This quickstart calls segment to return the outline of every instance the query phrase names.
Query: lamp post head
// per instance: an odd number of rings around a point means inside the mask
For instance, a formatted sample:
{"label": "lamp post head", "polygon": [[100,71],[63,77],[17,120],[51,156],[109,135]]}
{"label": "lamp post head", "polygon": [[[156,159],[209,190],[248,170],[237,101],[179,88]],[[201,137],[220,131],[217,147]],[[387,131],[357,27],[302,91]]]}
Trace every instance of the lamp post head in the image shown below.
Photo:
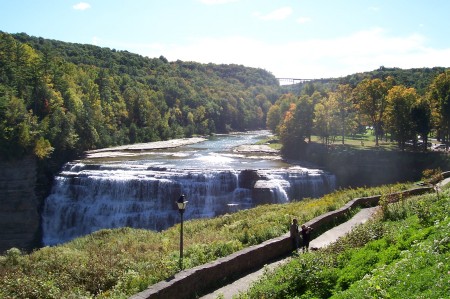
{"label": "lamp post head", "polygon": [[182,213],[183,213],[185,209],[188,202],[189,201],[185,201],[185,196],[183,193],[177,201],[176,201],[178,208],[179,212]]}

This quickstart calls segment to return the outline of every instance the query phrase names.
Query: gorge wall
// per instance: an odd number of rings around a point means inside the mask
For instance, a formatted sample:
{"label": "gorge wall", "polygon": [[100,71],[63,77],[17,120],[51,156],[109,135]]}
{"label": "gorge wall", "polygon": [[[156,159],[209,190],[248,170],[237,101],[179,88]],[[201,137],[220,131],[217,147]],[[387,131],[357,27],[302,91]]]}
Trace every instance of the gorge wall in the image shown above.
{"label": "gorge wall", "polygon": [[390,150],[376,149],[354,150],[344,150],[328,149],[324,146],[318,144],[314,144],[307,149],[305,160],[312,162],[325,168],[336,176],[338,187],[355,187],[374,186],[393,183],[411,181],[417,181],[421,179],[423,170],[428,169],[435,169],[439,168],[444,171],[450,169],[450,161],[449,157],[446,153],[436,152],[405,152]]}
{"label": "gorge wall", "polygon": [[8,161],[0,161],[0,254],[12,247],[16,247],[25,250],[29,250],[36,247],[39,243],[40,218],[39,211],[39,203],[35,193],[35,189],[37,177],[36,160],[31,157],[27,157],[20,160]]}

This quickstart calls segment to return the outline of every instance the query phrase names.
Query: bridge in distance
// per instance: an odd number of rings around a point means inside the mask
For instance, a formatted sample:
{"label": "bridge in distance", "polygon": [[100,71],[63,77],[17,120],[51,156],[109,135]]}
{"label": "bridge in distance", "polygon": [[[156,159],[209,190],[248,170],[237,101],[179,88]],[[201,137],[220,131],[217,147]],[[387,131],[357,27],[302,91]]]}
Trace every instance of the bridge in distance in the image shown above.
{"label": "bridge in distance", "polygon": [[279,81],[280,85],[288,85],[304,83],[312,81],[319,81],[324,82],[335,81],[339,79],[340,78],[331,78],[313,79],[309,79],[293,78],[289,78],[285,77],[283,78],[275,78]]}

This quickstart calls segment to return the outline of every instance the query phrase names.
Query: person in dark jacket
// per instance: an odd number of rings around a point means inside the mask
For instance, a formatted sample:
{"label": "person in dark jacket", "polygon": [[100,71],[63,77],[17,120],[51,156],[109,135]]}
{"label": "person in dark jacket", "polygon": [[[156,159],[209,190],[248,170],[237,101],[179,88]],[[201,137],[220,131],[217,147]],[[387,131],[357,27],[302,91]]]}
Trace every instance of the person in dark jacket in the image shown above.
{"label": "person in dark jacket", "polygon": [[300,242],[300,237],[298,224],[298,220],[295,218],[294,217],[290,226],[290,237],[292,241],[294,250],[296,253],[299,248]]}
{"label": "person in dark jacket", "polygon": [[304,225],[301,226],[301,231],[300,231],[302,238],[302,251],[305,252],[309,251],[309,247],[311,231],[313,230],[311,227]]}

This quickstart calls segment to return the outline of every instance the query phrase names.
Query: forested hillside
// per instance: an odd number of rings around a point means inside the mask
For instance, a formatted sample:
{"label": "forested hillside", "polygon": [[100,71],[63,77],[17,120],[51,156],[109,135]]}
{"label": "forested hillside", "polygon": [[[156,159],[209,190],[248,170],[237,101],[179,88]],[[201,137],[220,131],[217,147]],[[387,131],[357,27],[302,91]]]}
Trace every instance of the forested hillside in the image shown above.
{"label": "forested hillside", "polygon": [[89,45],[75,44],[29,36],[23,33],[13,35],[0,32],[0,153],[3,158],[19,157],[31,153],[40,158],[49,157],[59,160],[64,160],[86,150],[122,144],[163,140],[180,137],[187,137],[197,134],[206,135],[211,133],[265,128],[267,110],[278,97],[279,87],[276,78],[265,70],[245,67],[240,65],[219,65],[177,61],[169,62],[162,56],[158,58],[148,58],[132,53]]}
{"label": "forested hillside", "polygon": [[404,151],[407,145],[426,151],[428,146],[428,140],[430,136],[447,143],[450,139],[450,69],[437,67],[431,68],[403,70],[395,68],[391,69],[382,67],[376,71],[351,75],[344,78],[316,80],[294,86],[283,87],[284,93],[269,110],[267,118],[267,127],[279,134],[285,155],[295,158],[301,158],[312,135],[318,136],[327,146],[338,139],[344,144],[347,137],[365,133],[369,127],[375,136],[375,143],[378,147],[380,139],[395,141],[400,149]]}
{"label": "forested hillside", "polygon": [[[88,45],[68,43],[20,34],[0,33],[0,155],[4,158],[20,157],[29,154],[62,162],[86,150],[115,145],[162,140],[223,132],[268,128],[281,135],[285,153],[292,156],[291,149],[298,155],[304,138],[309,139],[312,134],[320,136],[325,142],[357,133],[367,126],[373,127],[378,138],[388,134],[403,148],[406,141],[433,131],[448,140],[446,105],[446,69],[441,67],[406,70],[382,67],[371,72],[354,74],[336,79],[324,79],[280,88],[276,78],[269,71],[237,65],[221,65],[179,61],[169,62],[165,57],[149,58],[128,52]],[[403,105],[400,111],[392,105]],[[375,106],[366,106],[372,99]]]}
{"label": "forested hillside", "polygon": [[383,80],[389,77],[393,78],[396,84],[405,86],[409,88],[414,88],[419,94],[423,95],[426,93],[427,89],[436,76],[446,71],[449,68],[441,67],[404,69],[398,68],[389,68],[382,66],[375,70],[352,74],[338,78],[326,78],[309,81],[291,85],[286,85],[282,86],[282,93],[292,93],[297,94],[301,93],[311,95],[316,91],[334,90],[339,85],[348,85],[353,88],[365,79],[378,79]]}

